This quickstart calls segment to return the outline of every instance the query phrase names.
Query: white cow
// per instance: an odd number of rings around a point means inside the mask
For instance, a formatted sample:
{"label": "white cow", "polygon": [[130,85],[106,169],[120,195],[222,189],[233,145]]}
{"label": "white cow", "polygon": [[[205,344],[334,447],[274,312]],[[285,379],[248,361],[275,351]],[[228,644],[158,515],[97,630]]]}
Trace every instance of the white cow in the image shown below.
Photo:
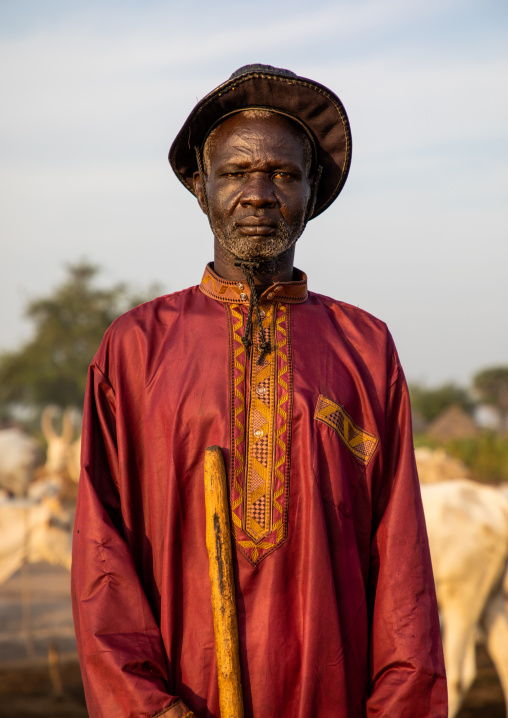
{"label": "white cow", "polygon": [[444,653],[448,684],[450,718],[455,716],[465,695],[476,675],[475,645],[481,622],[487,634],[487,647],[498,672],[508,704],[508,608],[502,584],[508,561],[508,499],[499,490],[464,479],[456,479],[421,486],[442,627]]}
{"label": "white cow", "polygon": [[482,620],[482,625],[486,633],[487,643],[487,649],[495,666],[504,692],[507,714],[508,716],[508,568],[500,587],[488,601]]}
{"label": "white cow", "polygon": [[62,509],[60,502],[56,499],[50,499],[35,503],[29,499],[2,499],[0,503],[0,584],[4,582],[26,562],[40,562],[45,561],[57,565],[62,565],[69,570],[71,565],[72,515]]}
{"label": "white cow", "polygon": [[42,453],[36,441],[18,428],[0,429],[0,488],[4,489],[9,493],[19,497],[25,496],[29,485],[33,478],[37,467],[41,463]]}
{"label": "white cow", "polygon": [[415,450],[415,458],[417,466],[420,483],[432,483],[449,479],[464,478],[469,478],[470,471],[461,460],[451,456],[445,452],[442,448],[432,449],[428,447],[417,447]]}
{"label": "white cow", "polygon": [[[507,564],[503,579],[498,589],[488,602],[483,616],[482,623],[487,639],[487,648],[497,670],[503,689],[508,714],[508,566]],[[497,488],[508,502],[508,484],[504,483]]]}

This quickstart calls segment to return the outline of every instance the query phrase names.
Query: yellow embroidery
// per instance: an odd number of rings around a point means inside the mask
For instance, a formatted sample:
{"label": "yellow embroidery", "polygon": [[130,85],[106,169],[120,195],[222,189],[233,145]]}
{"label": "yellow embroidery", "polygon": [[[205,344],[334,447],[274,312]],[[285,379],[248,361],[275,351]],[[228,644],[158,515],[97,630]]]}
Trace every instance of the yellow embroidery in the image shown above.
{"label": "yellow embroidery", "polygon": [[351,452],[355,456],[363,463],[367,466],[375,451],[379,440],[374,436],[363,430],[355,424],[343,407],[327,397],[320,395],[316,406],[315,419],[323,422],[332,428]]}
{"label": "yellow embroidery", "polygon": [[236,498],[232,498],[231,508],[233,524],[241,527],[241,518],[237,515],[236,510],[242,503],[243,490],[242,488],[244,461],[243,453],[240,446],[244,441],[245,428],[242,420],[245,410],[245,396],[242,388],[245,384],[245,367],[244,358],[245,350],[239,330],[243,330],[243,316],[241,310],[237,305],[232,305],[231,313],[236,323],[232,326],[234,342],[234,366],[235,370],[234,385],[234,393],[236,401],[234,403],[234,447],[235,467],[233,477],[234,487],[238,494]]}
{"label": "yellow embroidery", "polygon": [[[255,339],[252,346],[249,419],[248,425],[246,486],[244,520],[244,530],[257,543],[271,530],[271,498],[270,494],[273,458],[273,431],[275,390],[274,373],[276,361],[276,351],[266,353],[262,365],[257,364],[260,354],[257,338],[259,334],[259,324],[254,319],[252,334]],[[266,337],[273,347],[273,335],[272,323],[274,312],[274,305],[270,305],[262,322]]]}
{"label": "yellow embroidery", "polygon": [[239,290],[235,287],[231,287],[226,284],[220,283],[218,287],[217,286],[214,278],[211,274],[206,274],[202,279],[202,285],[206,286],[206,284],[210,281],[212,282],[212,286],[215,293],[220,295],[224,295],[228,289],[230,289],[239,295]]}
{"label": "yellow embroidery", "polygon": [[286,465],[287,453],[287,447],[285,439],[287,435],[287,425],[288,415],[286,410],[289,398],[287,378],[288,370],[287,341],[287,333],[283,325],[287,320],[285,307],[281,306],[279,315],[276,325],[276,334],[280,338],[277,344],[277,351],[279,359],[278,383],[279,387],[279,398],[277,408],[278,415],[282,418],[282,422],[276,433],[276,443],[280,450],[280,455],[275,465],[275,473],[281,484],[282,484],[274,494],[274,505],[280,513],[280,517],[278,521],[274,523],[273,528],[277,530],[277,542],[281,539],[284,528],[283,521],[283,508],[278,500],[284,492],[285,486],[285,481],[284,470]]}
{"label": "yellow embroidery", "polygon": [[[257,364],[260,353],[258,344],[259,326],[254,317],[252,335],[254,339],[251,351],[249,378],[249,394],[246,398],[240,387],[245,387],[246,371],[246,355],[241,339],[243,316],[241,308],[236,305],[231,307],[233,348],[232,414],[234,421],[232,440],[233,451],[232,462],[231,508],[234,534],[237,545],[242,552],[254,565],[285,541],[287,533],[289,458],[288,441],[292,399],[292,383],[290,379],[289,346],[289,306],[277,303],[262,307],[266,313],[262,321],[266,336],[274,349],[264,357],[262,365]],[[248,411],[247,429],[242,421]]]}

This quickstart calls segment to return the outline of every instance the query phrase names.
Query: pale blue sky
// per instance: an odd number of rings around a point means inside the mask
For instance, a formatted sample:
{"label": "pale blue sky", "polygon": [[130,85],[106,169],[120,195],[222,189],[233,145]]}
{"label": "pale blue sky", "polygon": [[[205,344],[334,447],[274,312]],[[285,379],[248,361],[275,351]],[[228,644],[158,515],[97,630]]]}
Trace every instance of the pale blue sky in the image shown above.
{"label": "pale blue sky", "polygon": [[212,247],[210,231],[192,196],[182,188],[166,164],[169,145],[196,101],[243,64],[260,61],[286,67],[331,87],[343,100],[353,128],[353,157],[350,178],[337,202],[309,226],[298,244],[296,264],[308,272],[310,288],[357,305],[387,321],[395,338],[408,378],[434,384],[449,380],[466,383],[478,368],[508,362],[508,207],[508,3],[485,0],[385,0],[231,3],[94,0],[0,0],[0,179],[2,206],[0,217],[0,348],[13,348],[29,333],[21,318],[25,301],[48,291],[64,278],[64,264],[84,257],[104,267],[103,283],[125,280],[143,287],[155,279],[169,292],[198,282]]}

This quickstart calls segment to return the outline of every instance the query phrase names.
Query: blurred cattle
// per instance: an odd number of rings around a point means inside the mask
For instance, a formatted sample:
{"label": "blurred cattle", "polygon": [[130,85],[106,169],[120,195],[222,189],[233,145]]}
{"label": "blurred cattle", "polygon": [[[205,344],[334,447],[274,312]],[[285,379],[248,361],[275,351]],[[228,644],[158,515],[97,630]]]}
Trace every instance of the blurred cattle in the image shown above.
{"label": "blurred cattle", "polygon": [[506,573],[508,561],[508,498],[498,489],[486,486],[464,479],[456,479],[421,486],[442,627],[444,656],[447,672],[450,718],[456,715],[463,700],[476,675],[475,646],[480,626],[486,632],[488,650],[499,675],[508,705],[508,578]]}
{"label": "blurred cattle", "polygon": [[45,561],[55,565],[62,565],[70,571],[73,513],[64,510],[57,499],[49,499],[39,502],[34,502],[29,499],[2,499],[0,503],[0,583],[4,582],[26,562],[40,562]]}
{"label": "blurred cattle", "polygon": [[469,470],[463,462],[456,458],[450,456],[441,448],[435,449],[431,449],[427,447],[419,447],[415,449],[415,456],[420,482],[423,484],[451,479],[464,478],[469,478],[470,474]]}
{"label": "blurred cattle", "polygon": [[81,438],[73,440],[75,431],[73,410],[68,408],[64,411],[62,419],[62,431],[60,435],[54,429],[54,420],[57,409],[52,406],[47,406],[42,413],[41,422],[42,431],[47,443],[47,458],[41,474],[47,476],[60,476],[68,478],[77,483],[79,479]]}
{"label": "blurred cattle", "polygon": [[26,495],[28,487],[34,476],[38,465],[42,462],[42,452],[36,441],[18,428],[0,429],[0,487],[13,496],[22,497]]}
{"label": "blurred cattle", "polygon": [[482,624],[486,634],[487,648],[496,668],[504,692],[507,716],[508,716],[508,566],[503,579],[499,588],[488,601],[482,620]]}

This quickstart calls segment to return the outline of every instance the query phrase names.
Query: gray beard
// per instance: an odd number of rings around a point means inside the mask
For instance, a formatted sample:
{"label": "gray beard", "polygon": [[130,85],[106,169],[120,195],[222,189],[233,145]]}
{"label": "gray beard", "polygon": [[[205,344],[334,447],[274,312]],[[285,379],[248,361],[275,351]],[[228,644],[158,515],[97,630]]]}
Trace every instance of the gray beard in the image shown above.
{"label": "gray beard", "polygon": [[277,222],[276,234],[263,238],[261,248],[254,246],[253,240],[240,234],[235,226],[231,229],[225,229],[219,225],[213,227],[214,234],[222,247],[239,259],[250,261],[258,261],[265,265],[276,266],[277,258],[293,246],[303,231],[305,224],[300,228],[287,226],[289,225],[282,219]]}

